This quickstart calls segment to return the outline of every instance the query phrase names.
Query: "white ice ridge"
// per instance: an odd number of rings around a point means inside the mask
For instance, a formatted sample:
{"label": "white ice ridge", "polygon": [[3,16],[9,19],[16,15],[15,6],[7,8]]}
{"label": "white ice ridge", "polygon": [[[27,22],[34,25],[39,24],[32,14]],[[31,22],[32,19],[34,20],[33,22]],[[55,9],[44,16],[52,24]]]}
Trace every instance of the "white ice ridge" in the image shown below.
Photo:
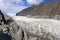
{"label": "white ice ridge", "polygon": [[[41,27],[47,33],[48,32],[51,33],[52,35],[55,35],[56,37],[60,38],[60,20],[54,20],[54,19],[34,19],[34,18],[29,18],[24,16],[14,16],[11,18],[16,21],[15,21],[19,26],[22,27],[23,29],[28,29],[26,31],[27,31],[34,34],[41,35],[40,33],[41,33]],[[38,31],[38,32],[37,32]],[[38,33],[38,34],[37,33]]]}
{"label": "white ice ridge", "polygon": [[27,22],[34,21],[43,20],[44,22],[44,20],[56,22],[60,22],[60,20],[48,19],[41,19],[43,18],[40,19],[30,18],[23,16],[9,16],[13,18],[11,19],[14,19],[16,21],[23,21]]}

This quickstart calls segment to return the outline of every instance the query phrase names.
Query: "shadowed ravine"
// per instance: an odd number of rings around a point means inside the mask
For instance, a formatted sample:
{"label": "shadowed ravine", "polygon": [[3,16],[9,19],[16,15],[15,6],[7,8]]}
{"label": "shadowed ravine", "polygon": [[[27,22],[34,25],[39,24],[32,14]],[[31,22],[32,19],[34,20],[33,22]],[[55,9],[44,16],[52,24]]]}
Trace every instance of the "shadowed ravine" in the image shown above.
{"label": "shadowed ravine", "polygon": [[4,34],[1,30],[0,33],[0,40],[12,40],[12,36],[7,34]]}
{"label": "shadowed ravine", "polygon": [[16,16],[12,17],[13,21],[14,19],[16,23],[25,31],[32,36],[36,36],[42,38],[42,40],[45,39],[49,38],[47,39],[49,40],[50,39],[51,40],[51,38],[54,40],[59,40],[60,38],[60,34],[59,36],[60,32],[60,21],[59,20],[49,19],[39,19],[29,18],[22,16]]}

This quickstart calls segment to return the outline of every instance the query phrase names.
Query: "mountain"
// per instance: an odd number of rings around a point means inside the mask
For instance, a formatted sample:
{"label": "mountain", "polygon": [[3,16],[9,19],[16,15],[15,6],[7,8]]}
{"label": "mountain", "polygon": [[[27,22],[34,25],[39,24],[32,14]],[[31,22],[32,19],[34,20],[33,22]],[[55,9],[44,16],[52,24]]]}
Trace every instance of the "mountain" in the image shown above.
{"label": "mountain", "polygon": [[[60,13],[60,2],[46,2],[48,3],[37,5],[33,6],[25,9],[20,12],[19,12],[15,15],[22,16],[34,17],[37,18],[35,17],[42,18],[52,18],[56,19],[56,18],[59,19],[60,19],[59,17]],[[59,18],[57,18],[57,17],[58,17]]]}

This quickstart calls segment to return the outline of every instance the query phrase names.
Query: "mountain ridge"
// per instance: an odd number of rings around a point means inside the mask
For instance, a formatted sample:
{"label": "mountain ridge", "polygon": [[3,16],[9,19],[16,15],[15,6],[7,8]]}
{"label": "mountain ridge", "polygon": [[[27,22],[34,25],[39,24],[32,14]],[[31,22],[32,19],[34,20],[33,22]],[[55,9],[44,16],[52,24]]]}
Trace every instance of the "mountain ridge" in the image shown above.
{"label": "mountain ridge", "polygon": [[[15,15],[22,16],[27,16],[27,15],[31,17],[34,16],[40,16],[46,18],[48,17],[49,18],[54,18],[57,14],[59,17],[60,13],[60,4],[59,6],[60,2],[46,2],[48,3],[37,5],[33,6],[25,9],[20,12],[19,12]],[[46,17],[44,17],[44,16],[45,16]]]}

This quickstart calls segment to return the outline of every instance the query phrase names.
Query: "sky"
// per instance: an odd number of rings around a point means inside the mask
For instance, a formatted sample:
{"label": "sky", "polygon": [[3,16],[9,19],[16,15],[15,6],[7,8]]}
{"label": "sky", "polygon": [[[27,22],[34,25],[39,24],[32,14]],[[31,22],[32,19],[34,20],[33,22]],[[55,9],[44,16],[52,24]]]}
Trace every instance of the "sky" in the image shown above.
{"label": "sky", "polygon": [[17,15],[15,14],[21,11],[26,8],[30,7],[34,5],[38,5],[43,2],[56,1],[54,0],[0,0],[0,10],[3,10],[1,11],[8,15]]}

